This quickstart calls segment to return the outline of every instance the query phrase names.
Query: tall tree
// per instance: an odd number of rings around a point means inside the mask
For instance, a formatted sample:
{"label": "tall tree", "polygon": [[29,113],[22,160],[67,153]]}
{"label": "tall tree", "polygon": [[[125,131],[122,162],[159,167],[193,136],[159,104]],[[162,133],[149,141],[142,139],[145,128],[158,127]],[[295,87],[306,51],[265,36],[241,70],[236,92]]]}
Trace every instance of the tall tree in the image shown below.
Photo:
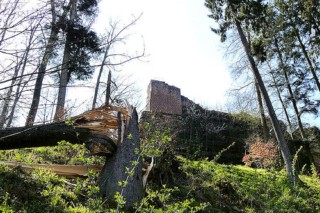
{"label": "tall tree", "polygon": [[71,60],[71,47],[72,43],[71,38],[68,31],[70,30],[67,28],[72,27],[72,26],[76,20],[77,12],[77,7],[76,9],[77,4],[77,0],[70,0],[71,5],[70,6],[70,16],[67,22],[68,22],[66,28],[67,33],[66,38],[67,36],[63,55],[63,59],[61,67],[61,72],[60,76],[59,89],[57,103],[56,111],[54,119],[56,121],[63,120],[64,118],[64,106],[68,81],[68,70],[69,64]]}
{"label": "tall tree", "polygon": [[[315,20],[319,18],[319,2],[315,1],[286,1],[282,0],[280,1],[276,1],[272,4],[270,8],[274,9],[273,15],[274,15],[273,19],[277,18],[277,23],[279,26],[277,31],[281,33],[283,38],[287,44],[287,49],[286,54],[290,54],[292,58],[295,58],[295,63],[298,59],[302,61],[305,67],[305,71],[310,72],[313,79],[313,83],[319,92],[320,90],[320,84],[318,75],[319,67],[318,61],[319,55],[318,49],[314,47],[319,47],[319,40],[317,35],[319,32],[318,24],[315,24]],[[315,17],[311,17],[307,13],[308,10]],[[270,29],[275,27],[273,25]]]}
{"label": "tall tree", "polygon": [[89,78],[93,73],[93,69],[90,65],[90,59],[94,53],[99,51],[99,47],[98,38],[95,32],[90,30],[90,25],[86,27],[85,20],[86,18],[91,17],[95,14],[95,9],[98,3],[94,0],[70,0],[70,12],[69,19],[65,23],[64,30],[66,34],[65,44],[59,82],[59,89],[57,101],[57,105],[55,114],[54,119],[55,121],[64,120],[64,107],[66,98],[67,86],[73,76],[80,80]]}
{"label": "tall tree", "polygon": [[[35,34],[39,27],[40,27],[40,23],[43,19],[41,18],[35,22],[30,24],[30,29],[27,31],[31,31],[30,32],[28,36],[25,48],[25,51],[22,52],[22,56],[19,56],[17,52],[17,60],[16,64],[12,78],[10,87],[8,89],[6,97],[5,97],[0,117],[0,128],[3,128],[7,120],[10,126],[12,120],[14,109],[9,115],[9,105],[12,99],[14,99],[14,104],[13,108],[15,108],[15,106],[19,99],[20,95],[20,89],[22,82],[21,82],[23,78],[21,76],[19,80],[18,75],[23,76],[25,72],[30,52],[32,46],[35,41]],[[14,95],[14,86],[17,84],[16,92]],[[20,82],[16,83],[18,81]]]}
{"label": "tall tree", "polygon": [[248,41],[242,28],[241,23],[245,21],[250,22],[251,26],[254,30],[259,30],[261,21],[263,18],[264,10],[265,8],[262,1],[248,1],[244,0],[240,1],[232,0],[206,0],[205,6],[210,9],[211,13],[208,17],[212,18],[219,23],[219,29],[213,29],[213,31],[217,33],[221,36],[221,40],[224,41],[227,39],[227,33],[228,29],[235,28],[240,38],[252,70],[254,76],[263,97],[270,116],[272,125],[280,148],[285,165],[287,173],[295,184],[297,180],[297,176],[294,172],[292,166],[291,155],[285,140],[276,115],[268,94],[265,86],[253,57],[250,53],[250,49]]}
{"label": "tall tree", "polygon": [[[42,41],[44,40],[42,34],[45,30],[46,16],[48,13],[48,6],[46,2],[42,2],[34,8],[31,2],[16,0],[12,1],[8,0],[1,1],[0,18],[0,50],[1,64],[0,73],[2,81],[0,83],[1,86],[0,93],[5,92],[1,98],[3,98],[1,113],[0,124],[2,128],[5,124],[5,122],[11,123],[12,119],[12,107],[17,105],[19,98],[22,97],[25,99],[29,97],[29,92],[21,90],[30,87],[33,81],[27,81],[27,79],[34,75],[34,70],[37,66],[39,56],[42,51]],[[25,107],[26,104],[20,101]]]}
{"label": "tall tree", "polygon": [[45,50],[41,61],[40,64],[36,81],[34,88],[33,96],[31,105],[26,121],[26,126],[32,126],[34,123],[39,105],[40,101],[42,85],[46,70],[48,64],[53,55],[53,51],[56,44],[57,44],[59,32],[62,26],[61,23],[64,23],[68,12],[72,2],[71,0],[67,6],[63,8],[61,15],[56,14],[56,4],[55,0],[50,0],[51,8],[51,30]]}
{"label": "tall tree", "polygon": [[[260,116],[261,123],[263,131],[263,138],[265,142],[267,142],[269,138],[269,132],[267,124],[267,122],[263,105],[262,97],[259,86],[258,82],[255,81],[255,86],[256,96],[258,104]],[[246,33],[247,31],[248,43],[250,48],[250,52],[253,48],[254,50],[254,47],[251,42],[251,39],[249,26],[247,26]],[[252,55],[251,51],[250,54],[251,55]]]}
{"label": "tall tree", "polygon": [[263,130],[263,138],[265,142],[267,142],[269,138],[269,132],[267,124],[267,121],[264,110],[262,97],[258,83],[256,81],[255,86],[256,94],[258,102],[260,117],[261,123]]}
{"label": "tall tree", "polygon": [[[312,64],[310,69],[310,64],[306,58],[303,49],[306,50],[305,48],[301,48],[302,42],[301,37],[297,37],[297,34],[302,35],[307,41],[310,37],[306,31],[307,25],[299,17],[296,12],[288,12],[291,13],[296,13],[297,16],[295,26],[292,23],[292,18],[284,8],[292,10],[293,4],[298,12],[299,4],[293,3],[290,1],[275,1],[275,3],[268,3],[265,17],[261,32],[256,37],[255,55],[258,60],[263,63],[265,59],[271,62],[277,66],[272,72],[270,78],[273,85],[284,87],[286,89],[281,91],[281,101],[288,102],[292,105],[292,110],[295,116],[302,140],[306,137],[302,121],[302,115],[305,113],[310,113],[317,114],[319,104],[314,95],[314,90],[312,78],[316,82],[317,76],[310,76],[310,70],[315,68]],[[263,57],[259,57],[260,53]]]}
{"label": "tall tree", "polygon": [[289,129],[289,133],[292,140],[293,138],[293,133],[292,135],[293,128],[289,114],[285,103],[282,97],[281,93],[280,88],[277,81],[276,82],[276,78],[272,70],[269,72],[271,73],[272,81],[272,86],[274,86],[276,90],[276,93],[281,105],[283,110],[285,114],[285,118],[286,118]]}
{"label": "tall tree", "polygon": [[299,109],[298,111],[297,101],[293,91],[291,83],[289,79],[288,72],[288,68],[284,63],[284,62],[281,51],[280,51],[277,39],[275,39],[275,43],[276,51],[277,52],[280,65],[280,69],[283,73],[285,81],[285,83],[289,93],[289,98],[291,101],[298,124],[299,129],[301,134],[302,139],[306,138],[305,137],[305,135],[303,125],[301,119]]}

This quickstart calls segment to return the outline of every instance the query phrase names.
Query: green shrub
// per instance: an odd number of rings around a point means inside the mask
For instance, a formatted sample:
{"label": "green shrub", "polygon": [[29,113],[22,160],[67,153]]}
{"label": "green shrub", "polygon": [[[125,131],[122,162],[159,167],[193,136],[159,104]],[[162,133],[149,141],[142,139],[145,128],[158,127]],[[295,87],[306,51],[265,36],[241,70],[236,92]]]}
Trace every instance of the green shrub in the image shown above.
{"label": "green shrub", "polygon": [[313,187],[318,180],[310,177],[302,176],[301,180],[305,183],[295,187],[284,171],[279,172],[273,171],[268,171],[261,169],[254,169],[242,166],[230,166],[218,164],[214,162],[206,160],[198,161],[193,161],[180,157],[182,163],[181,168],[188,177],[188,184],[190,187],[190,193],[194,196],[196,201],[199,200],[210,203],[210,211],[235,212],[318,212],[320,209],[320,192],[319,187]]}
{"label": "green shrub", "polygon": [[90,151],[86,148],[84,144],[72,144],[65,141],[60,141],[57,146],[49,147],[30,148],[10,150],[4,150],[0,151],[0,160],[7,161],[13,161],[29,163],[58,164],[80,165],[97,164],[104,164],[104,157],[95,156],[91,155]]}

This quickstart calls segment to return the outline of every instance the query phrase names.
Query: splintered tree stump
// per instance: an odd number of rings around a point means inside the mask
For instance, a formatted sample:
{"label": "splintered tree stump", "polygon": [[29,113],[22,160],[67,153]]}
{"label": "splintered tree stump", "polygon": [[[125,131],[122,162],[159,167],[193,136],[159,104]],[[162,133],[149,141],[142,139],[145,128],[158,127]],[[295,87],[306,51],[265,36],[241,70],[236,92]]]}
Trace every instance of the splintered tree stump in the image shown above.
{"label": "splintered tree stump", "polygon": [[[125,204],[125,208],[133,207],[135,202],[139,203],[144,196],[144,192],[142,178],[142,165],[140,155],[139,156],[140,144],[138,126],[138,117],[137,113],[135,109],[129,111],[128,119],[121,124],[120,122],[118,130],[119,134],[118,138],[117,149],[115,153],[111,157],[107,158],[106,162],[103,168],[101,173],[99,182],[101,194],[107,199],[114,200],[114,195],[118,192],[123,196],[126,202]],[[122,186],[118,183],[124,181],[126,182],[125,186]],[[126,171],[133,171],[131,175]],[[132,163],[137,161],[137,164]],[[121,125],[121,132],[120,130]]]}

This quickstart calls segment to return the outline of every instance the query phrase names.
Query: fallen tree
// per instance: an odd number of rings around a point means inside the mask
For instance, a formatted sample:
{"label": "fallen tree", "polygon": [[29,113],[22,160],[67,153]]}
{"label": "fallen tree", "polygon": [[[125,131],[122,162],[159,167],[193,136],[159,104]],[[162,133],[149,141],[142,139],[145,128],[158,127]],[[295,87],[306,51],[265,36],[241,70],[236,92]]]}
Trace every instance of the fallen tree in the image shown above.
{"label": "fallen tree", "polygon": [[[60,122],[30,127],[25,127],[11,128],[0,130],[0,150],[48,146],[54,146],[60,141],[64,140],[73,143],[85,143],[87,148],[94,154],[106,156],[106,162],[101,172],[99,184],[101,195],[108,199],[113,199],[116,193],[122,196],[126,202],[123,207],[128,208],[133,206],[135,202],[139,202],[142,198],[144,194],[142,179],[142,162],[139,154],[140,144],[138,126],[138,116],[135,108],[130,106],[126,109],[116,107],[108,105],[89,111],[74,117],[65,122]],[[126,183],[120,186],[119,182]]]}
{"label": "fallen tree", "polygon": [[55,164],[51,165],[43,164],[35,164],[25,163],[6,161],[0,161],[1,164],[5,164],[9,167],[20,167],[24,170],[28,171],[32,171],[36,169],[37,168],[48,170],[58,175],[59,175],[71,178],[82,177],[87,177],[90,170],[96,172],[100,172],[102,168],[102,166],[98,165],[61,165]]}
{"label": "fallen tree", "polygon": [[117,132],[118,125],[117,116],[118,111],[122,112],[124,121],[126,119],[127,111],[121,108],[110,106],[104,106],[93,110],[91,110],[69,119],[65,122],[59,122],[41,125],[37,125],[32,127],[19,127],[0,130],[0,150],[37,147],[44,146],[55,146],[60,141],[64,140],[76,144],[80,144],[85,143],[90,150],[95,154],[99,154],[97,149],[99,146],[102,154],[111,154],[116,150]]}

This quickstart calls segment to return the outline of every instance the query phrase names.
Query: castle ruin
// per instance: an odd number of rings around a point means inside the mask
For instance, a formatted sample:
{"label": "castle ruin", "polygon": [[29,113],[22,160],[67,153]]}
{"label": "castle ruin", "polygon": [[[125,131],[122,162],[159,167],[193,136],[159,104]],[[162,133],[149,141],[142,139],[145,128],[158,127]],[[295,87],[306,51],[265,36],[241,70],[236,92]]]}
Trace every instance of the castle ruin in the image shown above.
{"label": "castle ruin", "polygon": [[181,115],[182,113],[182,105],[180,88],[178,88],[174,86],[169,85],[163,81],[151,80],[150,84],[148,85],[147,96],[147,105],[146,109],[147,111],[156,112],[160,112],[168,114],[172,114]]}

